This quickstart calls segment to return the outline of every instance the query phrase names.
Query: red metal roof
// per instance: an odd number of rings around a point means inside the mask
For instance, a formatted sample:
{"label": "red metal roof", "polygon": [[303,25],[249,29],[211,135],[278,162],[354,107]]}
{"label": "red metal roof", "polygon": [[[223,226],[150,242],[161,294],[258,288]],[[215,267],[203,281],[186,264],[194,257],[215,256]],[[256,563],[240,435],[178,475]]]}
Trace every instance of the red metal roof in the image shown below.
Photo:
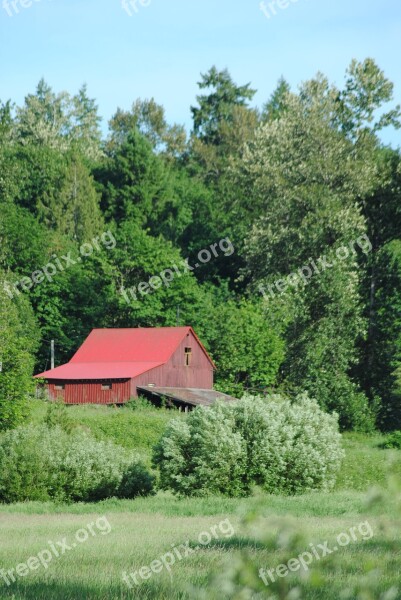
{"label": "red metal roof", "polygon": [[132,378],[137,376],[163,364],[159,362],[143,362],[129,363],[125,362],[107,363],[71,363],[71,362],[36,376],[37,377],[43,377],[48,379],[63,380],[95,380]]}
{"label": "red metal roof", "polygon": [[215,366],[191,327],[168,327],[164,328],[110,329],[94,329],[68,364],[35,376],[49,379],[99,379],[126,378],[135,377],[167,362],[188,333],[193,333],[212,365]]}
{"label": "red metal roof", "polygon": [[92,331],[86,340],[70,361],[71,363],[106,362],[167,362],[185,336],[192,329],[188,327],[178,327],[176,328],[148,328],[126,329],[96,329]]}

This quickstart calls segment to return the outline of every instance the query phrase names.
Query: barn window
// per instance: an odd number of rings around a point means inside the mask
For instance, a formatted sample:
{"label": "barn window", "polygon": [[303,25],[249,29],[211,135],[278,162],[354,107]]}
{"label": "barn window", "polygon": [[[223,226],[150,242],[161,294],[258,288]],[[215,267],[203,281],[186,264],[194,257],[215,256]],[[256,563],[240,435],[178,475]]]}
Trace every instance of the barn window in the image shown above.
{"label": "barn window", "polygon": [[107,391],[112,390],[112,384],[110,383],[105,383],[107,384],[102,384],[101,387],[102,391]]}
{"label": "barn window", "polygon": [[192,355],[192,350],[190,347],[186,347],[185,350],[185,364],[186,366],[190,366],[191,365]]}
{"label": "barn window", "polygon": [[56,384],[55,386],[55,390],[60,391],[60,390],[64,390],[65,388],[65,384]]}

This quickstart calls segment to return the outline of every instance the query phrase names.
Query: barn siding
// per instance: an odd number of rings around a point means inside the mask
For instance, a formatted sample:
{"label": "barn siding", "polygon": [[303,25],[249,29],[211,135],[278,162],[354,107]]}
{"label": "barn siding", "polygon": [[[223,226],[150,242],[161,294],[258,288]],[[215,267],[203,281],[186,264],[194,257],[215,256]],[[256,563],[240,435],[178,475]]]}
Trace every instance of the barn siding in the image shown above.
{"label": "barn siding", "polygon": [[[99,381],[52,381],[49,385],[49,395],[52,400],[61,399],[67,404],[120,404],[130,399],[130,379],[125,380]],[[112,383],[112,390],[101,390],[102,383]],[[55,386],[61,384],[65,385],[65,390],[56,390]]]}
{"label": "barn siding", "polygon": [[[189,333],[166,364],[155,368],[131,380],[131,397],[138,397],[137,388],[151,384],[162,387],[177,387],[190,388],[213,389],[214,370],[211,363],[197,340],[192,333]],[[192,347],[192,361],[190,366],[185,366],[185,347]]]}

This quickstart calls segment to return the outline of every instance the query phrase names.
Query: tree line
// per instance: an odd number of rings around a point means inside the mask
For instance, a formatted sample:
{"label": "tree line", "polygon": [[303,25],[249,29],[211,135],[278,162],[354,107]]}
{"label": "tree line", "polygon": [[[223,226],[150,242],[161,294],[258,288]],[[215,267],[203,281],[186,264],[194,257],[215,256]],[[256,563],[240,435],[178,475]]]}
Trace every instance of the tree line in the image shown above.
{"label": "tree line", "polygon": [[[373,59],[351,62],[341,90],[320,73],[294,91],[283,78],[262,107],[253,106],[255,91],[250,84],[238,85],[227,71],[213,67],[201,77],[195,105],[191,107],[193,126],[189,135],[182,125],[168,123],[162,106],[154,100],[137,99],[129,111],[118,108],[108,124],[108,135],[102,135],[98,107],[84,85],[76,95],[55,92],[43,79],[20,107],[8,99],[0,103],[0,363],[0,428],[17,425],[27,411],[26,395],[32,388],[32,373],[49,368],[49,340],[56,339],[57,365],[68,360],[93,327],[143,327],[193,325],[217,364],[216,387],[237,396],[275,390],[293,397],[306,390],[324,410],[338,412],[343,430],[401,429],[401,159],[399,150],[382,144],[379,135],[383,127],[400,127],[400,107],[393,105],[393,86]],[[123,292],[184,261],[193,266],[201,250],[228,239],[235,252],[220,255],[149,293],[126,299]],[[11,286],[64,256],[80,257],[50,278],[46,277],[26,292],[8,293]],[[101,244],[84,257],[79,249],[106,234],[115,241],[112,249]],[[369,241],[369,252],[350,251],[345,260],[339,260],[339,248],[353,248],[360,239]],[[300,277],[299,271],[314,264],[312,277]],[[324,259],[330,268],[318,269],[317,260]],[[267,288],[281,293],[265,294]]]}

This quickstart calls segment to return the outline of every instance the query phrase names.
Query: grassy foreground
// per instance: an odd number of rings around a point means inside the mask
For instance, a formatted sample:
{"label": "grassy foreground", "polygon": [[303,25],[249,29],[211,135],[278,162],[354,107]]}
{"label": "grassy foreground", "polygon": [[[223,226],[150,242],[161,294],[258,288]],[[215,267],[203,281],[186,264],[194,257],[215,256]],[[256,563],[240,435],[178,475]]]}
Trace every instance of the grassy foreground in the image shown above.
{"label": "grassy foreground", "polygon": [[[323,558],[318,562],[319,573],[328,580],[321,589],[314,588],[313,580],[305,580],[306,572],[292,574],[284,583],[301,582],[305,598],[338,600],[343,589],[352,588],[365,574],[367,567],[376,569],[370,587],[379,594],[398,584],[401,564],[399,521],[380,504],[367,508],[366,495],[359,492],[338,492],[331,494],[311,494],[294,498],[262,496],[246,500],[228,500],[219,498],[178,500],[163,493],[153,498],[130,501],[111,500],[95,505],[56,506],[52,504],[31,503],[0,508],[0,565],[6,571],[49,548],[49,542],[57,543],[65,538],[71,549],[61,556],[50,561],[47,568],[41,566],[8,586],[0,578],[0,598],[39,600],[44,599],[74,600],[79,598],[113,600],[129,598],[170,599],[196,598],[199,590],[206,592],[205,598],[213,597],[210,575],[232,567],[240,553],[245,551],[255,568],[273,568],[309,549],[310,543],[321,544],[327,541],[332,549],[338,535],[368,521],[373,536],[366,540],[358,533],[358,539],[335,553],[335,558]],[[144,581],[138,576],[139,584],[130,589],[122,579],[123,572],[133,573],[146,566],[189,540],[191,553],[171,566],[170,574],[166,569]],[[273,536],[282,529],[303,533],[303,538],[293,550],[286,549],[283,541],[272,547],[261,542],[265,534]],[[76,532],[87,528],[90,523],[95,534],[73,548]],[[214,526],[216,534],[208,545],[197,549],[201,532],[210,532]],[[257,523],[247,527],[242,517],[250,510],[259,512]],[[98,517],[106,517],[108,528],[101,519],[101,530],[96,527]],[[220,593],[220,597],[236,597]]]}
{"label": "grassy foreground", "polygon": [[[289,498],[256,493],[251,499],[178,499],[166,493],[130,501],[112,499],[96,504],[80,504],[66,505],[34,502],[0,506],[0,566],[9,584],[0,572],[0,599],[17,600],[122,600],[134,598],[172,600],[229,598],[243,600],[263,598],[294,600],[305,598],[309,600],[401,600],[401,524],[395,500],[400,491],[396,486],[384,497],[380,498],[390,472],[401,476],[401,451],[380,450],[383,436],[344,435],[346,458],[335,490],[331,494],[318,493]],[[136,451],[149,463],[152,449],[169,419],[178,415],[168,411],[116,409],[101,407],[73,407],[68,410],[70,418],[91,430],[99,439],[110,439]],[[311,549],[326,544],[337,551],[313,561],[308,570],[300,569],[265,586],[258,576],[258,569],[272,570]],[[46,408],[42,402],[35,402],[31,421],[38,422],[43,419]],[[353,527],[356,539],[341,547],[336,540],[340,534],[349,534]],[[174,564],[165,568],[161,556],[169,563],[168,553],[173,553]],[[154,574],[148,569],[152,563],[162,570]],[[58,558],[50,550],[50,543],[60,550]],[[136,573],[137,584],[128,576]],[[15,582],[6,574],[11,569]],[[17,564],[23,576],[16,575]],[[127,574],[130,589],[122,575]],[[254,591],[244,592],[248,584]],[[209,540],[204,546],[199,539]],[[23,568],[28,563],[36,568]],[[364,524],[362,534],[357,528]],[[376,491],[366,491],[376,485]],[[298,591],[287,592],[296,586]],[[142,567],[144,578],[138,573]],[[241,563],[241,576],[237,571]]]}

